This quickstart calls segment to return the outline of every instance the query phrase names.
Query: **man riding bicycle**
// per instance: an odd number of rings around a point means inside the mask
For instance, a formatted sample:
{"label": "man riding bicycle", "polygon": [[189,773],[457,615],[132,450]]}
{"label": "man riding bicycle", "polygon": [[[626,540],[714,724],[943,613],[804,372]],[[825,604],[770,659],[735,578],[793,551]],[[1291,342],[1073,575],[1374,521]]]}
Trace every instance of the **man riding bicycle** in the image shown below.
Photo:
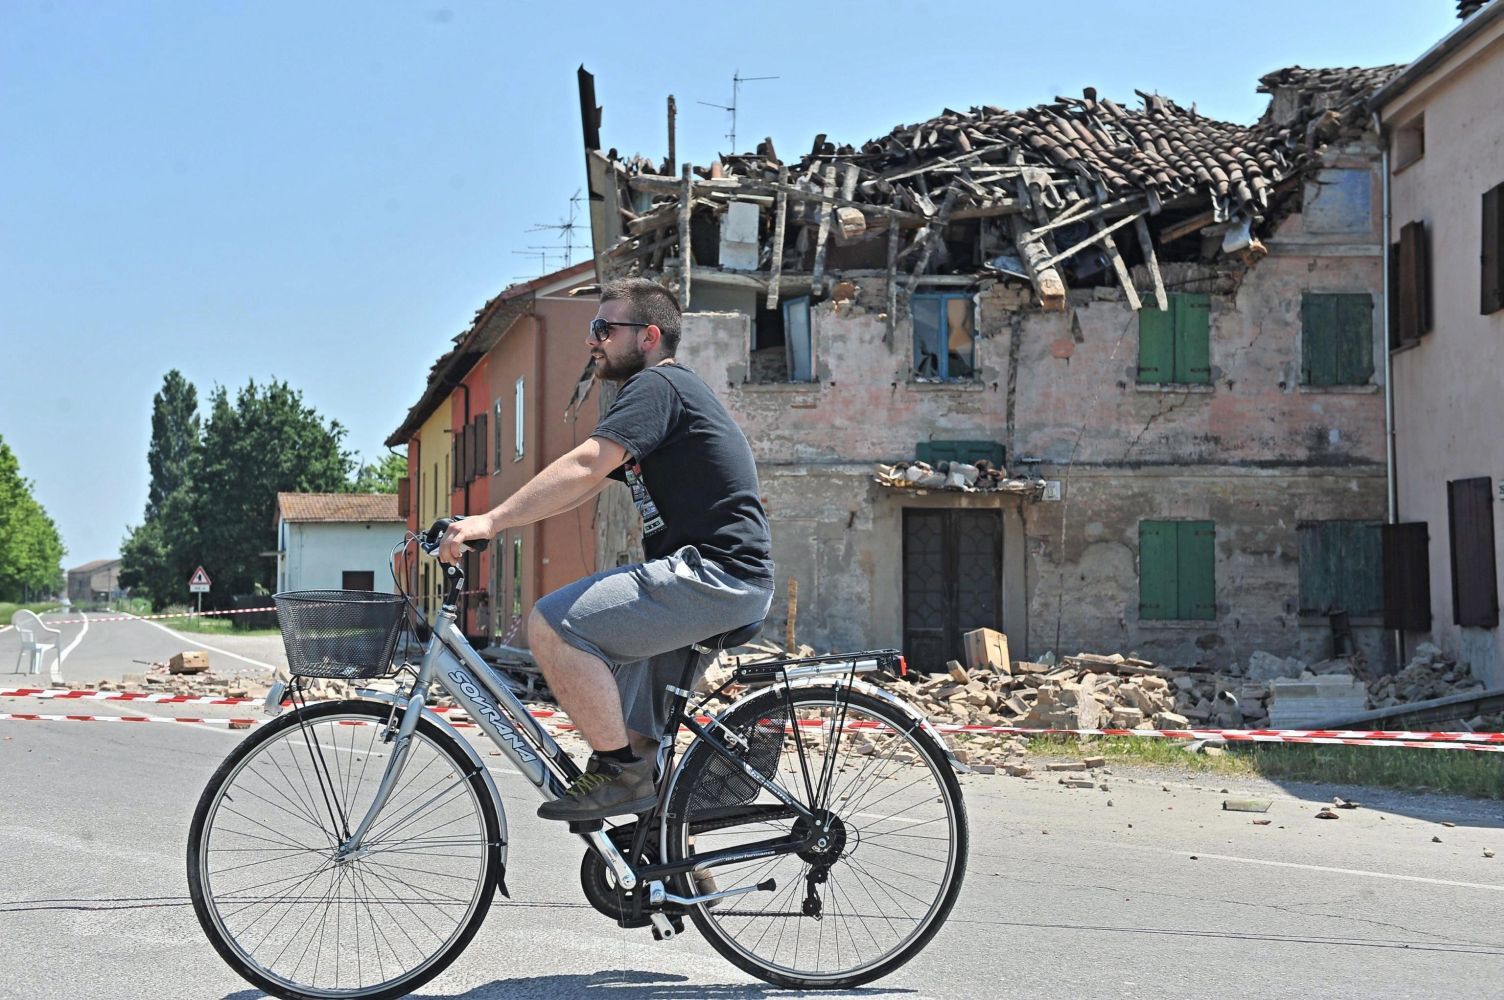
{"label": "man riding bicycle", "polygon": [[545,468],[524,487],[490,511],[454,523],[445,534],[439,555],[447,562],[458,562],[464,545],[565,512],[593,499],[613,479],[627,483],[642,520],[645,562],[601,571],[545,596],[534,604],[528,623],[529,645],[553,693],[594,752],[590,766],[562,798],[539,806],[539,817],[581,822],[648,810],[655,804],[654,749],[668,724],[666,686],[680,682],[687,647],[707,637],[762,620],[771,605],[773,589],[770,535],[752,452],[740,429],[706,383],[675,359],[681,328],[681,307],[671,291],[645,278],[607,282],[587,339],[597,378],[622,384],[617,398],[586,441]]}

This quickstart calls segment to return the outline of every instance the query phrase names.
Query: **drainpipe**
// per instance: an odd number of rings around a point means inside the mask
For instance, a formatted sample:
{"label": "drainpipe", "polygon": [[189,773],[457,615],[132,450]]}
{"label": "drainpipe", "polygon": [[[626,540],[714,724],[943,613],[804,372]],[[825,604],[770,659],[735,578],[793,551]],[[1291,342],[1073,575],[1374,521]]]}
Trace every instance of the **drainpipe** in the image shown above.
{"label": "drainpipe", "polygon": [[[535,476],[541,473],[545,465],[545,457],[543,449],[545,404],[547,327],[544,316],[534,308],[533,317],[536,326],[535,359],[534,416],[536,435],[533,464]],[[532,562],[533,598],[535,602],[543,593],[543,543],[546,519],[535,522],[533,543]]]}
{"label": "drainpipe", "polygon": [[[470,407],[470,393],[468,385],[463,380],[455,387],[464,392],[464,404],[462,426],[460,434],[469,427],[471,418]],[[462,633],[469,620],[470,603],[466,594],[461,594],[459,598],[459,623]],[[465,515],[470,515],[470,481],[466,480],[462,484],[462,503]],[[455,472],[462,472],[467,458],[461,452],[457,457]]]}
{"label": "drainpipe", "polygon": [[[1395,412],[1390,320],[1391,256],[1389,251],[1392,220],[1389,138],[1383,126],[1379,111],[1372,112],[1374,127],[1381,145],[1381,201],[1382,237],[1380,246],[1382,266],[1382,331],[1384,364],[1387,524],[1398,524],[1398,500],[1396,466]],[[1404,664],[1403,632],[1396,629],[1391,635],[1396,671]]]}

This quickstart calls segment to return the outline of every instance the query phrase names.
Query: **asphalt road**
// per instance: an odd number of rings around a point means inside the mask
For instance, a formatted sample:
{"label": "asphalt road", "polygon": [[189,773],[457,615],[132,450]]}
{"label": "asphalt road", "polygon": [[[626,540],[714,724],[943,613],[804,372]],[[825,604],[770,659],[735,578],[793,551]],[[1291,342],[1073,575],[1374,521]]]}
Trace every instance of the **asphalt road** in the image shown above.
{"label": "asphalt road", "polygon": [[[1270,826],[1254,826],[1248,814],[1221,811],[1222,791],[1161,773],[1114,773],[1107,792],[989,775],[964,778],[974,837],[967,885],[950,921],[925,952],[890,978],[851,995],[886,998],[1115,997],[1500,996],[1499,971],[1504,955],[1504,861],[1483,858],[1484,846],[1504,850],[1504,816],[1498,804],[1241,781],[1229,793],[1274,798]],[[0,997],[250,998],[260,996],[230,972],[204,940],[186,898],[183,858],[191,809],[213,767],[245,733],[187,725],[0,722],[0,840],[8,857],[0,873]],[[498,901],[468,952],[419,996],[485,1000],[516,997],[729,998],[793,995],[756,983],[723,961],[693,931],[660,944],[645,930],[622,931],[587,907],[576,884],[580,844],[532,815],[537,799],[501,757],[494,760],[513,835],[508,876],[513,899]],[[201,707],[90,702],[93,714],[204,715]],[[1313,815],[1334,793],[1363,800],[1364,807],[1324,822]],[[61,711],[57,702],[0,701],[0,711]]]}
{"label": "asphalt road", "polygon": [[48,687],[52,672],[58,668],[64,681],[77,684],[94,684],[105,679],[120,681],[125,675],[145,673],[151,662],[163,662],[184,649],[202,649],[209,652],[211,665],[218,674],[269,677],[275,667],[286,665],[279,636],[203,635],[172,631],[172,621],[123,620],[115,612],[74,612],[43,615],[43,620],[59,630],[60,636],[46,640],[56,642],[62,655],[60,668],[56,653],[46,653],[41,675],[14,674],[10,671],[29,669],[29,658],[17,659],[21,651],[20,639],[15,629],[0,630],[0,686]]}

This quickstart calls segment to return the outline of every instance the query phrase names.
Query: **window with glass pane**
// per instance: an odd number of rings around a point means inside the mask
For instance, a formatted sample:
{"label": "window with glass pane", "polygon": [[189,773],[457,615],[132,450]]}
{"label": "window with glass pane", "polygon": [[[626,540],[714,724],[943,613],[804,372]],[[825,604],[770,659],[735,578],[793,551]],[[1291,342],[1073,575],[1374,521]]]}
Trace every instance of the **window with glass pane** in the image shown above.
{"label": "window with glass pane", "polygon": [[512,591],[513,589],[512,612],[514,620],[521,617],[523,601],[523,541],[520,536],[513,539]]}
{"label": "window with glass pane", "polygon": [[909,301],[913,327],[913,374],[917,377],[931,379],[969,379],[975,377],[975,303],[970,293],[928,293],[913,295]]}

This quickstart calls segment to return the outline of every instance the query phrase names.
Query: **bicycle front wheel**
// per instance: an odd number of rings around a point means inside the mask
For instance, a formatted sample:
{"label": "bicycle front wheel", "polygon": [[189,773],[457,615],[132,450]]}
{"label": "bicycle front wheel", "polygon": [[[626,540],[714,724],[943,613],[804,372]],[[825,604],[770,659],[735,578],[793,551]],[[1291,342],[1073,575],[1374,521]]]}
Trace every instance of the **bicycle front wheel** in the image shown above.
{"label": "bicycle front wheel", "polygon": [[199,802],[190,828],[187,869],[191,897],[201,925],[220,956],[246,980],[274,996],[296,1000],[316,998],[392,998],[405,995],[440,973],[463,950],[482,923],[498,879],[499,824],[481,773],[453,738],[425,720],[417,724],[408,758],[356,855],[341,859],[336,850],[363,818],[386,770],[393,745],[383,739],[392,709],[368,701],[318,703],[282,716],[245,740],[214,773]]}
{"label": "bicycle front wheel", "polygon": [[[813,811],[818,825],[812,826],[700,739],[687,750],[670,795],[666,829],[668,858],[682,861],[775,838],[816,836],[806,850],[748,862],[734,862],[709,869],[720,891],[749,887],[773,878],[777,887],[691,907],[690,917],[712,946],[733,964],[767,982],[794,989],[846,989],[890,974],[918,953],[942,926],[959,893],[967,862],[968,824],[959,784],[942,748],[901,708],[876,696],[828,687],[772,688],[733,706],[718,720],[739,738],[737,757]],[[693,894],[693,881],[683,878],[680,893]],[[719,725],[712,732],[717,740],[727,739]]]}

